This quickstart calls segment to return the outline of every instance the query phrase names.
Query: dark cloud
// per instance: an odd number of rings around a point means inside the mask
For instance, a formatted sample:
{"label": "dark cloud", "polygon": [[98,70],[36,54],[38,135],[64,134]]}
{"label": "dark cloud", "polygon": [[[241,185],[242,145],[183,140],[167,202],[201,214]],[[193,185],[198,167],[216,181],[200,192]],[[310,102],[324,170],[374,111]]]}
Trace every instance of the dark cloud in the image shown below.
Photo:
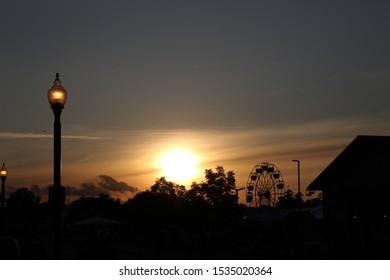
{"label": "dark cloud", "polygon": [[102,188],[103,190],[123,193],[126,192],[134,193],[138,191],[138,189],[132,186],[127,185],[125,182],[120,182],[109,176],[105,175],[99,175],[100,180],[97,184],[97,186]]}
{"label": "dark cloud", "polygon": [[[138,192],[138,188],[131,186],[124,182],[117,181],[117,180],[109,176],[105,175],[98,175],[99,180],[96,182],[87,182],[83,183],[80,187],[65,186],[66,190],[67,200],[74,200],[75,197],[96,197],[102,194],[106,194],[116,198],[122,198],[131,197],[132,194]],[[42,198],[41,202],[42,201],[46,201],[48,196],[48,188],[51,186],[46,186],[42,187],[38,185],[31,185],[28,189],[38,196]],[[11,186],[7,188],[6,198],[7,197],[18,189],[20,189]]]}
{"label": "dark cloud", "polygon": [[94,197],[99,195],[103,193],[116,197],[120,194],[126,193],[131,194],[135,193],[139,190],[136,187],[130,186],[127,183],[118,181],[115,179],[107,175],[98,175],[99,180],[96,182],[86,182],[81,184],[80,188],[78,188],[67,186],[66,191],[67,195],[74,195],[79,196]]}

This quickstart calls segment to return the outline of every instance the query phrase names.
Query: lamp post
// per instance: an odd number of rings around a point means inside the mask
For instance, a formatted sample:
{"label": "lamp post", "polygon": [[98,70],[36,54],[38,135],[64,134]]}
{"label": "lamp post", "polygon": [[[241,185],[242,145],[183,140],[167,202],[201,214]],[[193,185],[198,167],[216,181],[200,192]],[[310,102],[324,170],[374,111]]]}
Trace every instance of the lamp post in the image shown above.
{"label": "lamp post", "polygon": [[5,166],[5,163],[3,163],[2,167],[0,170],[0,177],[2,182],[1,193],[1,215],[2,225],[4,225],[5,213],[5,182],[8,175],[8,172]]}
{"label": "lamp post", "polygon": [[239,195],[238,197],[238,192],[245,189],[246,188],[237,188],[239,189],[235,189],[236,203],[238,206]]}
{"label": "lamp post", "polygon": [[48,90],[47,96],[55,117],[54,124],[54,184],[49,190],[49,201],[51,205],[53,213],[53,254],[55,259],[60,259],[60,224],[61,212],[65,199],[65,193],[64,189],[61,185],[61,125],[60,118],[62,110],[63,109],[67,99],[67,91],[63,88],[59,79],[59,74],[56,72],[56,78],[54,81],[54,85]]}
{"label": "lamp post", "polygon": [[297,193],[298,197],[301,197],[300,182],[300,161],[295,159],[291,161],[296,162],[297,162],[298,170],[298,195]]}

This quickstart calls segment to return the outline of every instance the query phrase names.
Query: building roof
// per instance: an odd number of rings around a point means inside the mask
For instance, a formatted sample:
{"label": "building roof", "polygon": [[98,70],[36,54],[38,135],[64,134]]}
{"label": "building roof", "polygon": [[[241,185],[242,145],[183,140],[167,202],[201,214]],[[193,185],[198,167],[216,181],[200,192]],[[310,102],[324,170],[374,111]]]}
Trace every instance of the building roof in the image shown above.
{"label": "building roof", "polygon": [[390,136],[357,136],[321,173],[308,187],[307,190],[323,190],[329,186],[335,187],[348,188],[381,187],[385,186],[390,188],[390,179],[388,175],[390,170]]}

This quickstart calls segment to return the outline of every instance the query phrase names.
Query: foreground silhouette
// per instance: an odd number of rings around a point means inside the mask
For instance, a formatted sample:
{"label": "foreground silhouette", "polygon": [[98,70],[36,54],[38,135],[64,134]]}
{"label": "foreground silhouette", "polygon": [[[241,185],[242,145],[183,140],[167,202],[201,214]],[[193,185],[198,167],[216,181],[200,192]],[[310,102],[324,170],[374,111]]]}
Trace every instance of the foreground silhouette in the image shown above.
{"label": "foreground silhouette", "polygon": [[[124,203],[105,194],[94,197],[82,197],[68,204],[63,214],[61,233],[61,259],[68,259],[345,259],[375,259],[389,257],[355,246],[346,236],[336,235],[331,244],[325,236],[322,212],[322,198],[317,198],[303,202],[301,198],[290,193],[274,207],[249,208],[236,202],[234,172],[225,172],[221,166],[214,170],[206,170],[204,182],[192,184],[191,189],[187,190],[182,186],[169,181],[165,177],[158,178],[148,191],[139,192]],[[1,259],[53,259],[51,237],[50,206],[46,203],[39,203],[40,199],[27,189],[20,189],[9,197],[6,218],[0,240]]]}

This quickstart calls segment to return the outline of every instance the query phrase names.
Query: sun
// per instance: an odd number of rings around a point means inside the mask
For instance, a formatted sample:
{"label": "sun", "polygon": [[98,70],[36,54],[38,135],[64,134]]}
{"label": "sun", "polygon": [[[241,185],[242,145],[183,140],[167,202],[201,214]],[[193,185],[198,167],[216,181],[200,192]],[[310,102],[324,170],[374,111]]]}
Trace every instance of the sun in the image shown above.
{"label": "sun", "polygon": [[163,174],[167,179],[176,183],[182,184],[187,183],[196,176],[199,170],[196,165],[197,165],[198,160],[196,156],[192,154],[182,150],[174,150],[170,151],[163,155],[159,162],[159,165],[162,170]]}

